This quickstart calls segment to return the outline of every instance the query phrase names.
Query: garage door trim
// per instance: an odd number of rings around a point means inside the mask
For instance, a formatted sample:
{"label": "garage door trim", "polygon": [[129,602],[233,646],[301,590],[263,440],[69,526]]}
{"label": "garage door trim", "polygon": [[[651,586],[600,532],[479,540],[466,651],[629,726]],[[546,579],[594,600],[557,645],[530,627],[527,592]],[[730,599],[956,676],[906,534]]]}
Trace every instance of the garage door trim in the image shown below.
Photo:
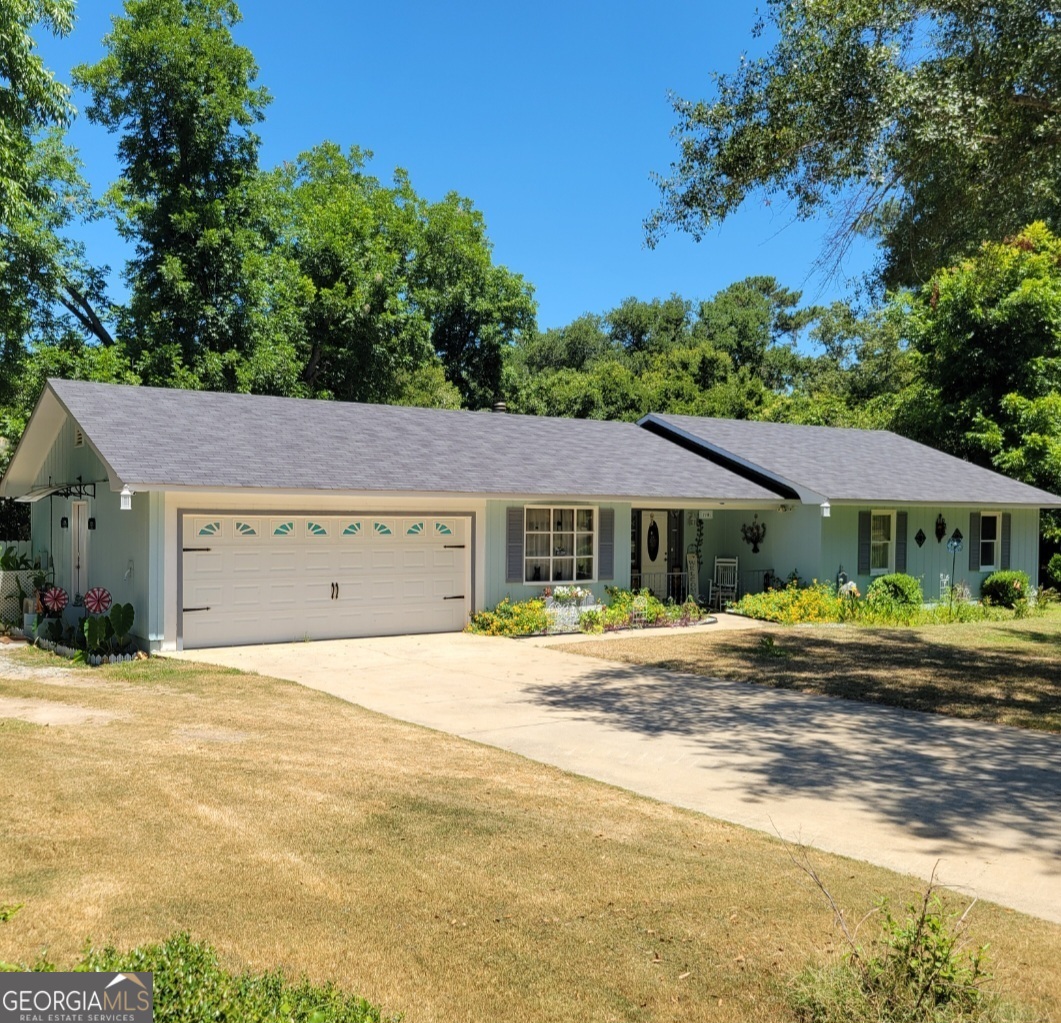
{"label": "garage door trim", "polygon": [[187,515],[202,516],[218,515],[228,517],[243,515],[248,517],[283,516],[303,517],[380,516],[407,517],[413,515],[418,515],[467,519],[469,523],[468,548],[470,584],[468,608],[471,614],[476,610],[476,535],[477,519],[475,511],[445,511],[433,510],[418,505],[411,509],[353,510],[346,508],[328,510],[319,508],[301,509],[291,509],[203,508],[193,507],[177,509],[176,538],[177,551],[176,590],[176,645],[178,650],[183,650],[184,632],[184,520]]}

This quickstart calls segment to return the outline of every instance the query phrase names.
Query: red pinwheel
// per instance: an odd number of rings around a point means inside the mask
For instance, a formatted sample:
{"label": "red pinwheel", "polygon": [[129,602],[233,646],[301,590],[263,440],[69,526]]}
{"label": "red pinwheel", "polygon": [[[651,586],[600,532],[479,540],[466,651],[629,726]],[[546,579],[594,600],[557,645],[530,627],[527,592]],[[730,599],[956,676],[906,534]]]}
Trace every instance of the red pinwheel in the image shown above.
{"label": "red pinwheel", "polygon": [[94,615],[102,614],[108,611],[112,603],[112,599],[109,591],[102,587],[93,587],[86,592],[84,596],[84,604],[88,612]]}
{"label": "red pinwheel", "polygon": [[62,588],[53,586],[44,591],[41,595],[41,601],[43,605],[48,611],[56,613],[61,612],[66,606],[68,602],[68,595]]}

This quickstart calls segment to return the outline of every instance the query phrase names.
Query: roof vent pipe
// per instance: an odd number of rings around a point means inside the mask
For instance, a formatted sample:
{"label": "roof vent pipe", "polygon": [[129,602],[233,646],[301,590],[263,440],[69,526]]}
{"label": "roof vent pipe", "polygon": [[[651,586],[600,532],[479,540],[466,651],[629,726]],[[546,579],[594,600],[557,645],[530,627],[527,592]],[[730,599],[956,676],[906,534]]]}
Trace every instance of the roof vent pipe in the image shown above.
{"label": "roof vent pipe", "polygon": [[505,402],[501,400],[497,400],[492,407],[492,412],[502,414],[507,413],[507,406]]}

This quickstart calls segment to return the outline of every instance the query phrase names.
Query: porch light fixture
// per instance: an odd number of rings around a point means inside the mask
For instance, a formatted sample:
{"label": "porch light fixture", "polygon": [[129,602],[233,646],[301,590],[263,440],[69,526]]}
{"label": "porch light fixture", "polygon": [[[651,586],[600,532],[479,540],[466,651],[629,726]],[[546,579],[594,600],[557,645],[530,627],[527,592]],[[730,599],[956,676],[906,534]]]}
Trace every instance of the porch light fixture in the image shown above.
{"label": "porch light fixture", "polygon": [[821,514],[823,518],[829,518],[831,515],[831,506],[828,499],[821,504]]}
{"label": "porch light fixture", "polygon": [[60,519],[60,528],[65,529],[69,528],[69,518],[66,516],[62,516]]}
{"label": "porch light fixture", "polygon": [[946,534],[947,524],[941,512],[937,518],[935,525],[935,535],[938,543],[942,542]]}
{"label": "porch light fixture", "polygon": [[120,509],[123,511],[131,510],[131,499],[133,495],[133,491],[126,485],[124,485],[120,493]]}

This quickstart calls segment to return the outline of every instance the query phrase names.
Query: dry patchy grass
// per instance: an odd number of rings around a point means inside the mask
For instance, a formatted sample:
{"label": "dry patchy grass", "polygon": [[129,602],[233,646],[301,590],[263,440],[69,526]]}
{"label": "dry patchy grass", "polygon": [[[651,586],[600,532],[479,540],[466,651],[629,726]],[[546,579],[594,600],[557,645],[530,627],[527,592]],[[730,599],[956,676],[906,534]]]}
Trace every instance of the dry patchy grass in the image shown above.
{"label": "dry patchy grass", "polygon": [[662,630],[631,639],[572,644],[559,649],[633,664],[648,665],[672,670],[1047,731],[1061,731],[1061,609],[1053,608],[1045,616],[1020,620],[899,629],[843,625],[770,627],[753,631],[704,631],[677,635]]}
{"label": "dry patchy grass", "polygon": [[[70,669],[0,680],[2,696],[113,713],[75,726],[0,720],[0,902],[25,902],[25,908],[0,930],[0,958],[30,960],[42,950],[67,965],[86,939],[128,947],[182,930],[215,944],[229,964],[329,979],[415,1021],[773,1021],[786,1019],[785,978],[809,959],[829,953],[837,937],[828,911],[775,840],[469,742],[394,721],[293,684],[182,662],[150,662],[96,670]],[[1048,1018],[1061,1010],[1061,928],[985,904],[975,910],[975,939],[992,941],[1001,986]],[[904,902],[919,882],[821,853],[814,858],[838,898],[859,915],[881,893]],[[22,666],[56,662],[26,651]]]}

